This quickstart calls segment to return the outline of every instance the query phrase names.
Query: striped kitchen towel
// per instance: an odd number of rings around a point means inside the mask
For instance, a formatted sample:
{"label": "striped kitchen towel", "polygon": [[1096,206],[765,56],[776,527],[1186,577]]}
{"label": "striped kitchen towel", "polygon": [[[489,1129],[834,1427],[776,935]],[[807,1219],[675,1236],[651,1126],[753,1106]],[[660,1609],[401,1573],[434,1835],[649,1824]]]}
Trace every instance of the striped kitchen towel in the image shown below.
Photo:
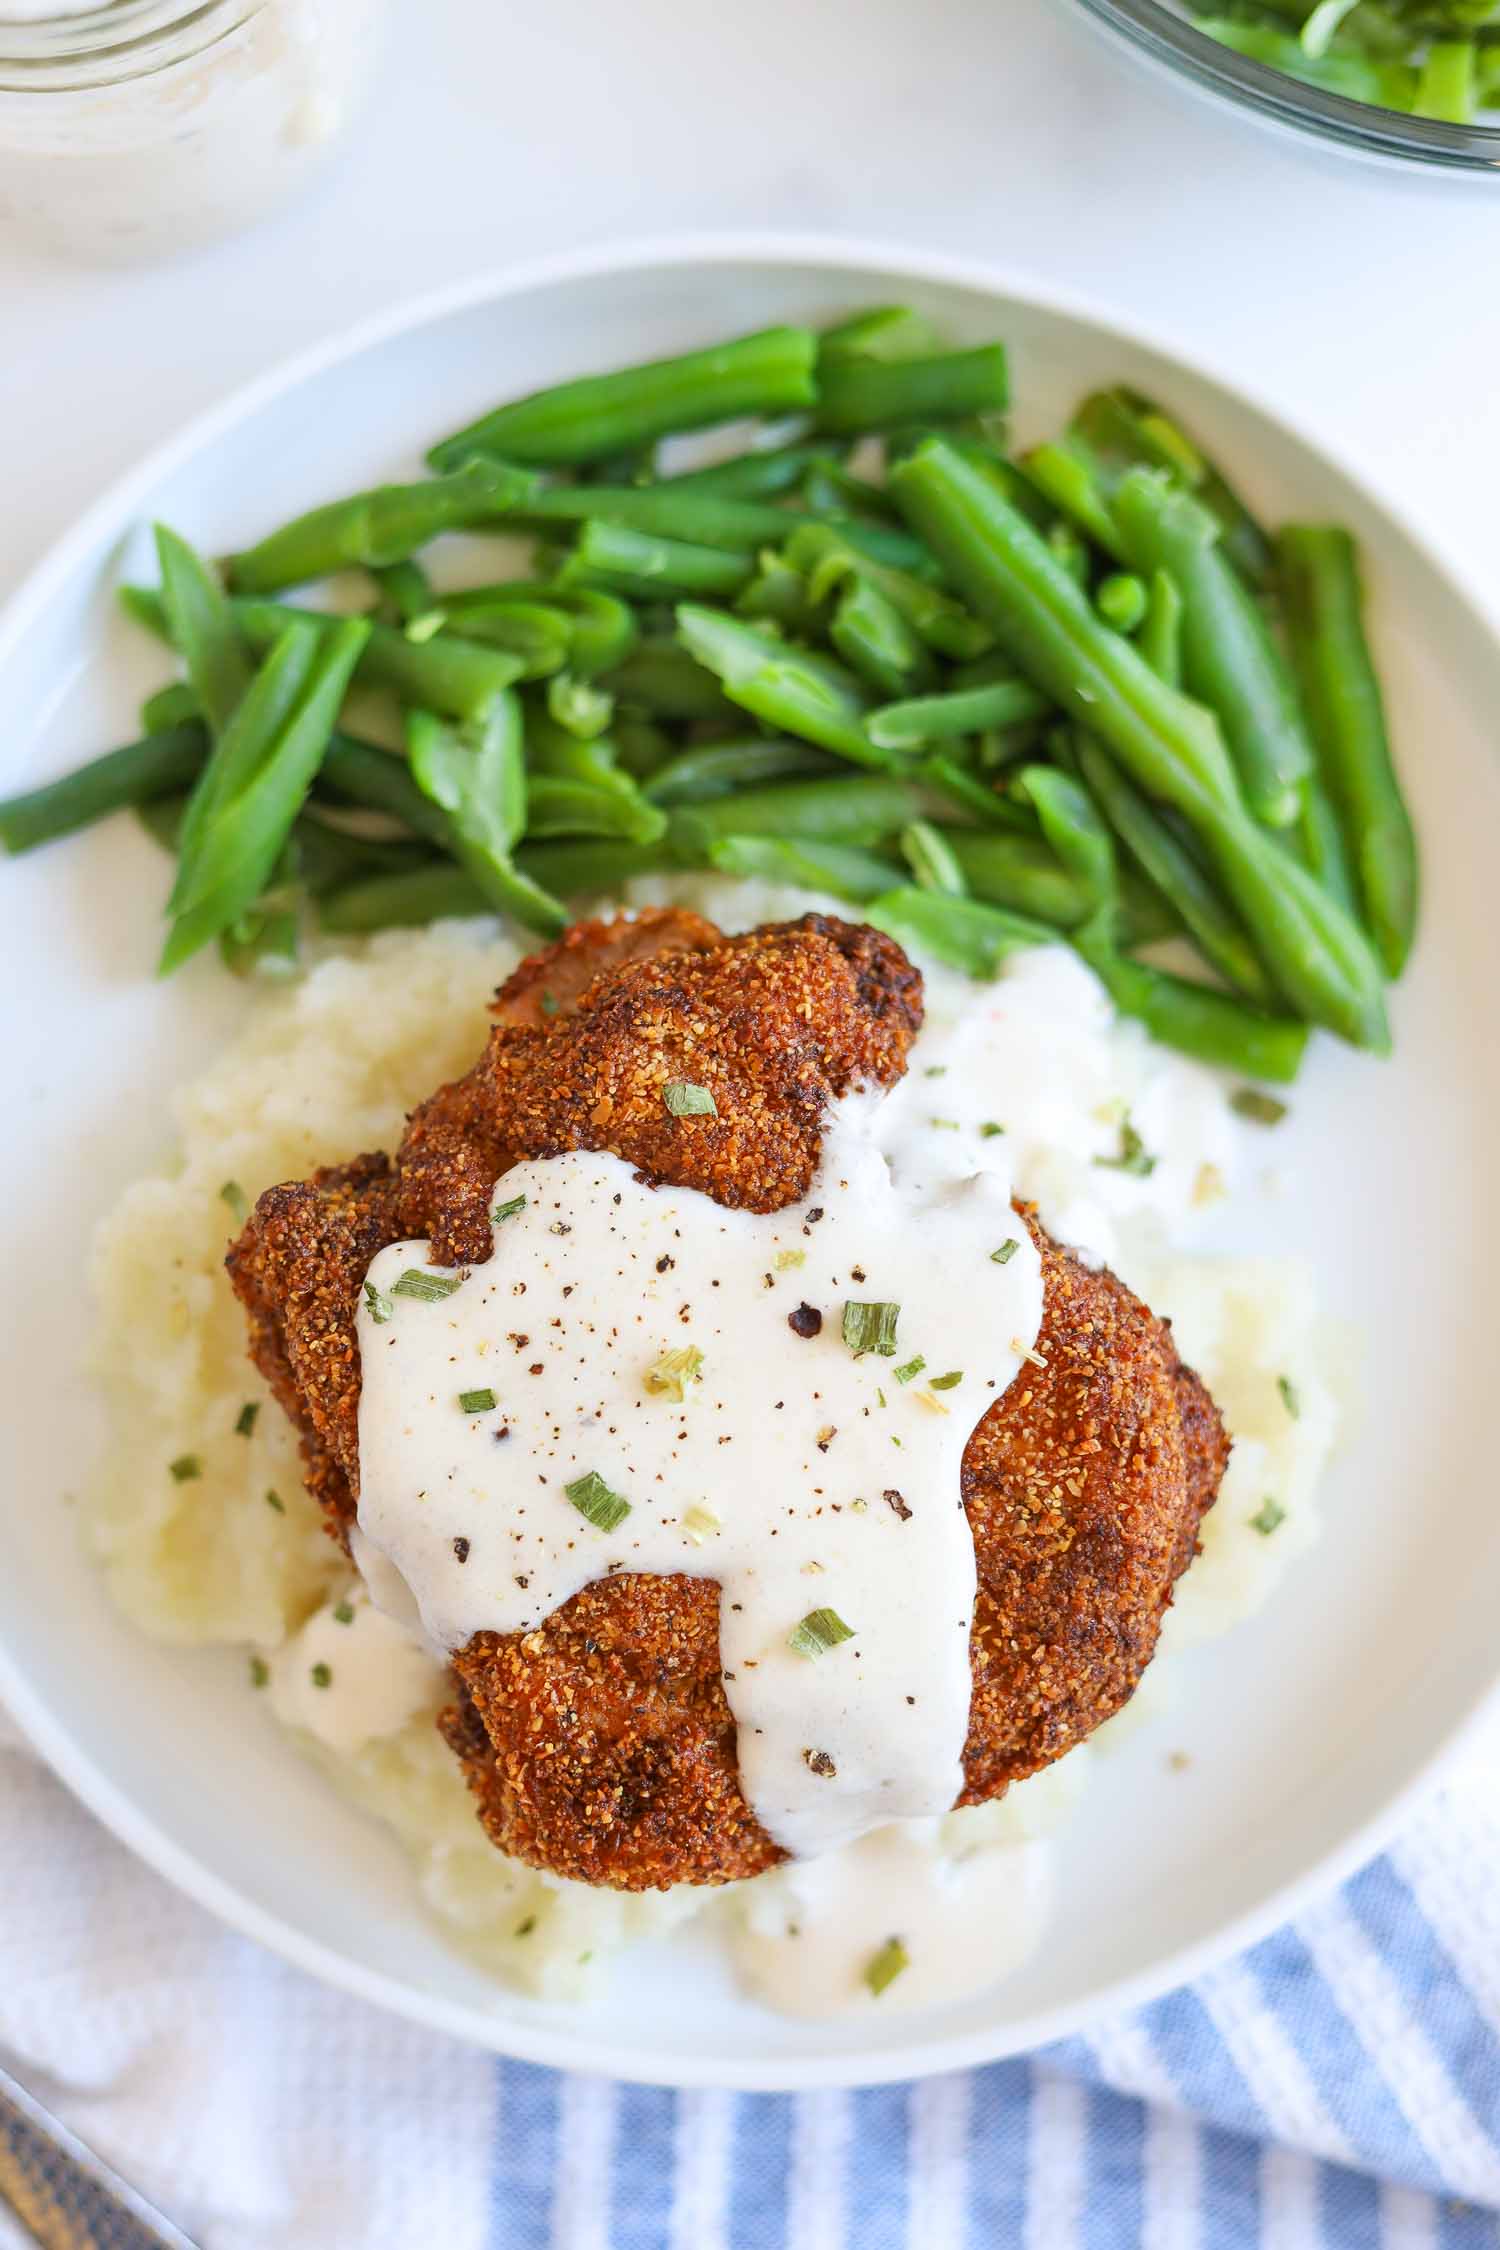
{"label": "striped kitchen towel", "polygon": [[[0,1752],[0,2061],[206,2250],[809,2250],[1476,2250],[1500,2250],[1500,1740],[1492,1735],[1410,1823],[1394,1847],[1335,1895],[1194,1986],[1037,2054],[911,2086],[787,2097],[651,2091],[495,2061],[328,1991],[218,1926],[127,1857],[17,1745]],[[28,2240],[0,2208],[2,2250]]]}

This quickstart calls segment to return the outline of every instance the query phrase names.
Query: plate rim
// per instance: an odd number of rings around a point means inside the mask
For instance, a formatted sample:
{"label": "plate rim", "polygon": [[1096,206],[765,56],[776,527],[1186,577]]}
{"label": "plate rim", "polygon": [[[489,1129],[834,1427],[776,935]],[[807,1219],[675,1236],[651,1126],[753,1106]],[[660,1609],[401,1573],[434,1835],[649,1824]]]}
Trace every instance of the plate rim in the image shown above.
{"label": "plate rim", "polygon": [[[219,1920],[322,1982],[422,2027],[517,2061],[596,2072],[626,2084],[778,2093],[891,2084],[981,2065],[1042,2046],[1159,1998],[1254,1944],[1376,1857],[1411,1809],[1437,1787],[1500,1704],[1500,1663],[1460,1720],[1401,1785],[1335,1847],[1246,1912],[1189,1946],[1075,2000],[991,2027],[905,2045],[898,2029],[883,2050],[863,2056],[647,2058],[614,2040],[590,2034],[585,2016],[559,2007],[556,2025],[515,2020],[434,1995],[352,1961],[212,1873],[136,1805],[49,1708],[0,1644],[0,1702],[60,1781],[138,1859]],[[828,266],[895,280],[943,284],[1025,303],[1052,315],[1110,331],[1228,394],[1328,463],[1354,487],[1386,531],[1405,543],[1500,657],[1500,602],[1462,585],[1441,551],[1381,490],[1368,463],[1279,405],[1268,404],[1242,376],[1124,310],[1044,279],[1027,268],[871,239],[785,230],[681,231],[579,248],[486,270],[400,300],[287,355],[195,416],[108,485],[46,550],[0,609],[0,672],[71,573],[145,493],[265,405],[364,352],[473,308],[557,285],[698,264],[813,269]]]}

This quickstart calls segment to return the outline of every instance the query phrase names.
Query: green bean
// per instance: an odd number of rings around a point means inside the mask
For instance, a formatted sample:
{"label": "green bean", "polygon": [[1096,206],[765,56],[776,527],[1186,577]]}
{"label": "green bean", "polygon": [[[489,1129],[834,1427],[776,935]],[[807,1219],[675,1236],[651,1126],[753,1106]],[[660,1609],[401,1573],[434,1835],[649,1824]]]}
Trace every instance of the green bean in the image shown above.
{"label": "green bean", "polygon": [[555,581],[515,580],[446,594],[442,599],[447,614],[461,633],[483,639],[495,637],[503,630],[502,611],[518,611],[538,630],[543,613],[548,620],[548,638],[562,632],[566,643],[565,663],[576,676],[589,678],[624,661],[640,636],[635,616],[626,602],[609,593],[594,589],[559,586]]}
{"label": "green bean", "polygon": [[192,723],[202,724],[202,710],[196,693],[189,681],[173,681],[157,690],[143,701],[140,711],[140,721],[143,733],[154,734]]}
{"label": "green bean", "polygon": [[888,526],[896,522],[895,509],[882,488],[854,475],[837,463],[818,461],[811,466],[803,478],[800,490],[801,504],[814,516],[834,523],[846,517],[855,521]]}
{"label": "green bean", "polygon": [[737,596],[734,605],[737,614],[771,622],[792,637],[812,639],[821,628],[821,605],[813,600],[806,577],[789,562],[781,550],[764,547],[759,554],[754,575]]}
{"label": "green bean", "polygon": [[1302,785],[1314,762],[1292,682],[1257,602],[1222,550],[1216,520],[1188,493],[1169,484],[1158,472],[1128,472],[1115,491],[1113,507],[1125,546],[1139,571],[1167,571],[1181,596],[1184,679],[1187,690],[1217,713],[1253,813],[1270,827],[1285,828],[1299,816]]}
{"label": "green bean", "polygon": [[[136,803],[132,808],[140,825],[164,850],[175,858],[183,819],[188,801],[188,793],[184,791]],[[207,740],[203,735],[203,751],[206,755]]]}
{"label": "green bean", "polygon": [[695,859],[678,843],[667,837],[650,844],[579,838],[524,846],[518,862],[531,878],[556,894],[568,896],[581,893],[616,892],[639,877],[702,863],[702,854]]}
{"label": "green bean", "polygon": [[820,361],[816,416],[819,429],[844,435],[878,431],[904,423],[945,421],[1005,410],[1009,402],[1008,366],[1004,346],[991,345],[968,351],[947,353],[919,359],[879,360],[867,356],[841,355]]}
{"label": "green bean", "polygon": [[387,613],[382,621],[394,621],[406,630],[415,624],[419,626],[438,609],[438,601],[426,572],[418,562],[409,557],[392,563],[368,566],[379,588]]}
{"label": "green bean", "polygon": [[823,331],[819,339],[819,374],[831,365],[850,358],[895,362],[929,358],[941,352],[942,340],[933,324],[909,306],[887,305],[861,311]]}
{"label": "green bean", "polygon": [[1280,992],[1300,1013],[1380,1052],[1389,1044],[1377,965],[1358,929],[1250,818],[1213,716],[1158,680],[1130,643],[1106,628],[1030,525],[968,464],[939,441],[930,441],[892,473],[899,500],[1016,663],[1064,709],[1083,718],[1146,794],[1176,806],[1200,836]]}
{"label": "green bean", "polygon": [[[362,682],[389,689],[406,702],[461,721],[481,715],[492,697],[520,677],[520,662],[507,652],[445,634],[425,643],[413,643],[398,629],[371,622],[358,668]],[[231,614],[253,650],[263,655],[291,621],[309,622],[325,635],[337,630],[341,621],[336,615],[243,596],[230,602]],[[161,599],[148,588],[121,588],[121,600],[131,615],[169,641],[173,640]]]}
{"label": "green bean", "polygon": [[866,726],[871,739],[884,748],[908,749],[994,729],[1005,729],[1045,715],[1050,707],[1046,697],[1028,681],[1014,674],[990,684],[888,704],[870,714]]}
{"label": "green bean", "polygon": [[1418,869],[1414,833],[1391,756],[1382,699],[1364,631],[1358,558],[1353,540],[1345,530],[1293,525],[1280,534],[1277,551],[1288,637],[1317,747],[1321,776],[1336,809],[1357,880],[1363,910],[1388,973],[1398,977],[1409,954],[1418,916]]}
{"label": "green bean", "polygon": [[636,712],[617,708],[611,725],[610,736],[620,768],[640,783],[656,775],[675,758],[677,746],[663,728]]}
{"label": "green bean", "polygon": [[606,458],[673,434],[752,415],[775,416],[815,405],[817,340],[807,328],[778,327],[675,358],[571,381],[497,408],[433,448],[427,458],[433,468],[447,471],[478,451],[532,464],[571,465]]}
{"label": "green bean", "polygon": [[827,892],[849,903],[861,905],[900,882],[901,870],[896,863],[854,846],[800,841],[771,836],[733,834],[713,840],[708,849],[709,864],[722,873]]}
{"label": "green bean", "polygon": [[60,777],[0,803],[0,842],[8,853],[18,854],[82,829],[116,811],[150,804],[195,782],[208,753],[207,737],[201,722],[194,721],[150,734],[144,739],[105,754]]}
{"label": "green bean", "polygon": [[667,831],[666,815],[645,798],[635,781],[618,767],[607,740],[579,740],[535,709],[528,713],[525,732],[528,774],[528,832],[534,835],[603,834],[643,844],[656,842]]}
{"label": "green bean", "polygon": [[946,840],[970,893],[979,899],[1064,930],[1075,928],[1091,911],[1092,900],[1075,875],[1063,867],[1051,845],[1039,833],[1001,833],[952,829],[945,831]]}
{"label": "green bean", "polygon": [[226,597],[218,581],[197,553],[178,535],[159,523],[155,528],[155,543],[162,580],[162,602],[172,641],[183,657],[194,696],[214,735],[225,728],[249,686],[252,667]]}
{"label": "green bean", "polygon": [[492,521],[518,508],[537,487],[534,475],[505,463],[482,459],[467,461],[451,475],[414,484],[381,486],[313,509],[228,560],[230,586],[241,594],[266,595],[355,566],[380,567],[404,561],[440,533]]}
{"label": "green bean", "polygon": [[1090,582],[1092,567],[1086,543],[1068,523],[1059,518],[1047,529],[1046,542],[1051,553],[1075,584],[1086,591]]}
{"label": "green bean", "polygon": [[1030,821],[999,794],[992,780],[970,771],[955,753],[934,752],[924,757],[914,770],[934,789],[975,820],[988,827],[1030,828]]}
{"label": "green bean", "polygon": [[330,740],[317,776],[317,789],[343,802],[392,817],[417,836],[450,852],[455,848],[451,818],[415,783],[408,761],[400,755],[336,730]]}
{"label": "green bean", "polygon": [[869,700],[855,678],[832,660],[793,647],[720,611],[685,604],[676,611],[680,636],[692,655],[718,675],[730,700],[771,726],[815,743],[863,766],[895,770],[902,762],[900,755],[871,744],[862,723]]}
{"label": "green bean", "polygon": [[725,496],[715,491],[681,490],[674,479],[648,487],[554,486],[536,494],[524,513],[528,525],[543,531],[590,522],[609,525],[625,532],[738,553],[753,552],[761,543],[779,543],[801,519],[774,504]]}
{"label": "green bean", "polygon": [[1082,935],[1074,942],[1106,987],[1118,1011],[1142,1022],[1153,1038],[1196,1059],[1258,1079],[1287,1084],[1297,1076],[1307,1040],[1307,1026],[1290,1018],[1260,1014],[1233,996],[1126,957],[1112,948],[1101,948]]}
{"label": "green bean", "polygon": [[948,593],[900,569],[882,564],[856,544],[853,525],[836,528],[806,522],[792,530],[784,550],[785,561],[807,579],[810,601],[820,606],[844,579],[861,576],[880,591],[929,647],[947,657],[963,660],[977,658],[993,647],[994,632]]}
{"label": "green bean", "polygon": [[617,524],[589,519],[582,524],[577,543],[557,574],[557,584],[570,588],[587,588],[626,594],[638,602],[698,597],[730,599],[747,583],[754,569],[754,553],[717,548],[648,534]]}
{"label": "green bean", "polygon": [[1355,872],[1338,814],[1319,774],[1313,774],[1304,786],[1302,815],[1294,838],[1299,855],[1321,885],[1352,916],[1360,919],[1363,911]]}
{"label": "green bean", "polygon": [[570,621],[561,610],[537,602],[465,603],[461,608],[445,603],[442,613],[445,625],[451,623],[464,639],[505,650],[517,660],[520,679],[545,679],[558,673],[568,664],[571,641]]}
{"label": "green bean", "polygon": [[932,657],[899,608],[868,573],[860,571],[845,581],[829,623],[828,636],[837,655],[876,693],[891,697],[907,695],[935,684],[936,668]]}
{"label": "green bean", "polygon": [[488,893],[463,868],[448,861],[434,859],[428,866],[409,873],[379,876],[334,891],[319,901],[319,921],[327,932],[344,935],[363,934],[387,927],[419,926],[445,918],[470,918],[496,911]]}
{"label": "green bean", "polygon": [[603,734],[609,728],[613,714],[613,699],[608,693],[567,673],[559,673],[549,680],[546,692],[546,706],[550,717],[569,734],[588,740]]}
{"label": "green bean", "polygon": [[1019,949],[1057,942],[1057,933],[1045,924],[974,899],[954,897],[913,885],[900,887],[879,895],[865,907],[865,919],[903,945],[979,977],[993,976],[1006,958]]}
{"label": "green bean", "polygon": [[678,720],[738,719],[739,713],[724,693],[715,674],[697,661],[677,640],[648,635],[622,663],[602,676],[601,684],[614,694],[617,706],[636,709],[659,719]]}
{"label": "green bean", "polygon": [[780,779],[825,776],[837,768],[837,761],[808,744],[785,739],[759,738],[688,749],[659,766],[645,784],[645,793],[652,802],[666,808],[699,803]]}
{"label": "green bean", "polygon": [[661,484],[675,492],[715,493],[729,499],[762,500],[797,491],[808,469],[819,462],[837,461],[843,449],[835,441],[822,439],[757,450],[660,480]]}
{"label": "green bean", "polygon": [[300,925],[295,905],[267,901],[244,915],[218,935],[221,959],[232,974],[243,978],[253,975],[282,979],[296,974],[300,963]]}
{"label": "green bean", "polygon": [[1168,572],[1157,570],[1151,574],[1146,613],[1137,639],[1140,654],[1151,670],[1169,687],[1180,688],[1182,681],[1182,598],[1174,580]]}
{"label": "green bean", "polygon": [[926,794],[915,785],[880,776],[852,776],[847,778],[802,781],[748,790],[673,811],[670,834],[676,843],[702,853],[714,840],[727,835],[769,835],[820,844],[870,846],[926,812]]}
{"label": "green bean", "polygon": [[1023,456],[1022,466],[1031,483],[1047,497],[1066,520],[1117,563],[1127,559],[1115,521],[1086,447],[1075,437],[1066,437],[1037,447]]}
{"label": "green bean", "polygon": [[1104,751],[1084,733],[1076,741],[1080,771],[1093,798],[1121,842],[1148,879],[1171,903],[1208,962],[1241,994],[1263,1006],[1275,1006],[1275,992],[1240,921],[1224,903],[1198,863],[1164,819],[1134,787]]}
{"label": "green bean", "polygon": [[1187,487],[1219,523],[1226,553],[1253,586],[1268,585],[1272,569],[1271,543],[1248,508],[1178,422],[1142,394],[1122,385],[1087,397],[1075,416],[1068,436],[1081,441],[1087,457],[1096,460],[1106,473],[1119,477],[1133,467],[1162,468]]}
{"label": "green bean", "polygon": [[412,711],[407,722],[411,768],[417,785],[452,821],[454,857],[491,906],[548,937],[560,934],[568,919],[558,900],[517,869],[512,851],[528,823],[528,790],[523,759],[521,712],[514,695],[496,696],[482,722],[462,733],[427,711]]}
{"label": "green bean", "polygon": [[967,886],[964,871],[951,843],[942,831],[926,820],[908,822],[901,830],[898,839],[900,849],[919,888],[956,896],[965,896]]}
{"label": "green bean", "polygon": [[291,623],[256,675],[229,724],[218,737],[189,804],[183,826],[178,874],[168,906],[173,920],[160,960],[166,974],[252,909],[269,880],[327,748],[337,714],[369,632],[366,622],[345,618],[323,636]]}
{"label": "green bean", "polygon": [[1136,633],[1143,624],[1149,611],[1150,599],[1146,585],[1142,578],[1131,573],[1113,573],[1106,576],[1095,590],[1095,605],[1104,621],[1118,631],[1127,634]]}

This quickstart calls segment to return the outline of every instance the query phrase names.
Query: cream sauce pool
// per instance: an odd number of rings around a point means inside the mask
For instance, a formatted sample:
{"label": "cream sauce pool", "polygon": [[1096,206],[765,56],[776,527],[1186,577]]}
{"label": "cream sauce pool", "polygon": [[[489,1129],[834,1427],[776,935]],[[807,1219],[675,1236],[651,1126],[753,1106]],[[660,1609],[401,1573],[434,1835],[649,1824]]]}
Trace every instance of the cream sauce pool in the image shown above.
{"label": "cream sauce pool", "polygon": [[[432,1645],[454,1651],[478,1631],[527,1631],[590,1582],[621,1572],[690,1573],[719,1582],[721,1657],[746,1796],[766,1830],[796,1858],[832,1852],[886,1823],[944,1813],[958,1794],[970,1699],[969,1636],[977,1573],[958,1473],[968,1434],[1033,1352],[1043,1310],[1040,1259],[1012,1208],[1007,1135],[981,1113],[966,1055],[979,1010],[949,1030],[924,1033],[907,1077],[889,1095],[851,1095],[830,1113],[817,1178],[804,1202],[767,1216],[727,1211],[695,1190],[647,1186],[613,1156],[578,1152],[516,1166],[496,1184],[493,1258],[470,1271],[429,1267],[426,1242],[396,1243],[373,1261],[361,1313],[359,1563],[382,1606],[416,1617]],[[846,1306],[899,1306],[891,1350],[857,1349],[844,1337]],[[681,1134],[708,1129],[685,1115]]]}

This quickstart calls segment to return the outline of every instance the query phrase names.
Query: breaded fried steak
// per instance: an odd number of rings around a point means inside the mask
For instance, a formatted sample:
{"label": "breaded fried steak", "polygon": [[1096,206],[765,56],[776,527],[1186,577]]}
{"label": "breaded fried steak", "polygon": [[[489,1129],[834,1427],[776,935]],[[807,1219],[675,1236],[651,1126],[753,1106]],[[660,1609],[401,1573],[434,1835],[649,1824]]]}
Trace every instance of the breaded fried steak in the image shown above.
{"label": "breaded fried steak", "polygon": [[[491,1256],[493,1184],[513,1163],[580,1149],[614,1153],[654,1181],[697,1189],[730,1208],[771,1213],[805,1197],[816,1173],[827,1103],[855,1087],[893,1085],[922,1021],[921,978],[895,944],[874,930],[818,916],[729,938],[692,914],[667,910],[581,927],[521,965],[498,994],[489,1046],[473,1070],[414,1111],[396,1157],[374,1154],[264,1194],[229,1257],[230,1276],[250,1318],[252,1353],[302,1437],[308,1484],[346,1545],[359,1487],[357,1307],[369,1261],[390,1242],[425,1236],[435,1263],[479,1265]],[[1160,1622],[1218,1488],[1229,1446],[1211,1399],[1175,1354],[1169,1330],[1110,1273],[1086,1268],[1022,1210],[1043,1262],[1044,1312],[1034,1355],[973,1430],[962,1463],[962,1497],[973,1532],[979,1580],[970,1645],[973,1686],[961,1803],[989,1799],[1078,1743],[1128,1698],[1154,1650]],[[783,1857],[745,1800],[720,1666],[717,1586],[711,1578],[623,1573],[588,1585],[527,1634],[478,1633],[453,1656],[460,1697],[441,1721],[498,1847],[558,1875],[630,1889],[741,1879]],[[680,1133],[662,1097],[673,1080],[708,1089],[718,1111]]]}

